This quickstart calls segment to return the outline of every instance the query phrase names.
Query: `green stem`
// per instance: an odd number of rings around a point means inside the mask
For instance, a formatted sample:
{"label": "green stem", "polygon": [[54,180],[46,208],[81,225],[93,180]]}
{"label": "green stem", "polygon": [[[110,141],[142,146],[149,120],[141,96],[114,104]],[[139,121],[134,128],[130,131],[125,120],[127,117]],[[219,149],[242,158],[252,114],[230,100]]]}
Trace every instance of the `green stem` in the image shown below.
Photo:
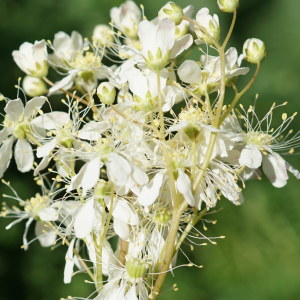
{"label": "green stem", "polygon": [[112,214],[114,201],[114,185],[111,181],[111,199],[109,211],[105,225],[105,207],[103,207],[102,216],[102,227],[100,241],[99,245],[97,245],[97,241],[94,241],[97,246],[96,250],[97,254],[96,260],[97,264],[96,271],[96,280],[97,292],[100,293],[103,287],[103,278],[102,263],[103,265],[102,259],[103,245],[104,241],[110,222]]}
{"label": "green stem", "polygon": [[166,249],[161,269],[156,281],[155,285],[152,291],[152,300],[156,299],[160,291],[166,277],[173,255],[174,247],[177,233],[180,222],[181,216],[179,210],[174,208],[173,213],[170,229],[165,245],[166,245]]}
{"label": "green stem", "polygon": [[225,49],[228,42],[230,38],[235,24],[236,18],[236,11],[237,13],[236,9],[234,9],[232,22],[229,30],[225,39],[223,43],[222,48]]}
{"label": "green stem", "polygon": [[191,230],[202,218],[206,213],[207,212],[207,208],[203,209],[198,216],[196,215],[190,220],[184,231],[179,238],[177,243],[174,249],[174,254],[177,252],[181,245],[184,240],[187,236]]}
{"label": "green stem", "polygon": [[[260,69],[260,61],[259,63],[258,61],[257,66],[255,73],[252,78],[246,86],[242,91],[236,94],[234,99],[226,111],[221,118],[219,122],[219,127],[222,123],[230,113],[233,109],[238,101],[243,95],[251,86],[254,82],[257,76]],[[235,90],[237,92],[236,87]]]}

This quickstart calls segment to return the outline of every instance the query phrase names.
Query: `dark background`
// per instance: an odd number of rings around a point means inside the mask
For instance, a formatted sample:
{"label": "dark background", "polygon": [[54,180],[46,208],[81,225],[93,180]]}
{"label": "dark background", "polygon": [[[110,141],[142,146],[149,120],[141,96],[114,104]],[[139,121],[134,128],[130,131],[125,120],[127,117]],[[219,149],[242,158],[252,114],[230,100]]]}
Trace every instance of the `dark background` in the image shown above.
{"label": "dark background", "polygon": [[[170,291],[164,294],[160,299],[219,300],[249,300],[256,299],[289,300],[300,299],[300,225],[299,182],[291,175],[287,187],[275,189],[264,176],[262,181],[248,182],[244,192],[245,202],[242,206],[236,207],[223,198],[219,206],[225,209],[211,217],[218,220],[217,224],[208,226],[207,236],[226,236],[226,240],[219,240],[218,244],[197,248],[193,252],[187,245],[182,248],[193,262],[204,265],[203,269],[185,267],[175,270],[175,277],[167,276],[165,291],[177,282],[178,292]],[[280,108],[274,116],[274,126],[280,123],[282,113],[286,111],[289,115],[300,109],[300,67],[299,0],[241,0],[237,22],[229,46],[234,46],[241,52],[244,41],[248,38],[255,37],[264,41],[268,51],[268,56],[262,64],[260,73],[255,83],[242,99],[244,106],[252,104],[258,92],[259,98],[257,109],[258,115],[263,116],[274,102],[278,103],[289,102],[284,108]],[[109,11],[111,7],[120,5],[123,1],[83,0],[21,0],[0,0],[0,92],[11,99],[15,99],[17,78],[24,75],[14,62],[11,55],[24,41],[32,42],[43,39],[52,40],[55,33],[62,30],[70,34],[73,29],[90,38],[95,25],[110,22]],[[63,285],[63,274],[66,246],[62,246],[52,251],[48,248],[41,248],[38,241],[31,244],[27,253],[20,249],[25,223],[21,223],[6,232],[5,227],[10,220],[0,218],[0,300],[20,299],[25,300],[51,300],[69,296],[87,297],[94,289],[93,285],[83,283],[87,276],[83,274],[74,277],[71,285]],[[32,174],[22,174],[16,170],[13,160],[4,177],[25,199],[34,195],[38,189],[33,183]],[[175,2],[183,7],[193,3],[196,12],[203,7],[207,7],[219,15],[223,37],[230,25],[231,15],[220,12],[215,0],[189,1],[179,0]],[[157,16],[157,12],[164,2],[156,0],[144,0],[145,13],[149,20]],[[249,75],[239,79],[237,86],[240,90],[250,79],[255,67],[249,65],[252,69]],[[295,167],[300,168],[299,155],[285,157]],[[298,115],[292,124],[295,131],[300,129]],[[1,193],[8,193],[7,188],[1,183]],[[179,264],[185,263],[183,255],[179,254]],[[195,51],[192,58],[199,60],[199,52]],[[226,102],[230,102],[232,93],[228,92]],[[34,237],[34,232],[30,230],[29,239]],[[3,112],[3,101],[0,105]],[[143,1],[135,1],[139,4]]]}

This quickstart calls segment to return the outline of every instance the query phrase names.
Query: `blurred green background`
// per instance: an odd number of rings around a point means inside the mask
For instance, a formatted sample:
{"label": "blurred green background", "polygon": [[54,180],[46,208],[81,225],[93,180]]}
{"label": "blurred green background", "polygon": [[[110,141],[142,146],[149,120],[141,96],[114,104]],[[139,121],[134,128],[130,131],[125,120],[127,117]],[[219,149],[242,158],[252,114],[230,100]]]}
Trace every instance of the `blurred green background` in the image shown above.
{"label": "blurred green background", "polygon": [[[275,189],[264,176],[262,181],[248,182],[244,193],[245,203],[238,208],[224,199],[218,204],[225,209],[210,217],[218,220],[217,224],[208,226],[207,236],[226,236],[226,240],[219,240],[218,244],[197,248],[192,252],[188,246],[182,247],[193,262],[204,265],[204,269],[190,268],[182,268],[175,270],[175,278],[170,273],[165,283],[165,291],[177,282],[178,292],[170,291],[162,295],[160,299],[219,300],[285,299],[292,300],[300,299],[300,207],[299,182],[291,175],[287,187]],[[237,23],[229,45],[234,46],[241,52],[243,43],[247,38],[254,37],[261,39],[265,42],[269,55],[262,64],[261,71],[255,83],[242,99],[244,105],[253,104],[256,93],[260,94],[256,112],[261,116],[268,111],[273,102],[280,103],[288,101],[290,105],[278,110],[274,123],[278,125],[283,112],[290,114],[300,109],[300,24],[299,17],[300,11],[299,0],[240,0]],[[33,42],[40,39],[52,40],[55,33],[62,30],[70,34],[73,29],[82,33],[84,37],[91,37],[94,25],[110,22],[109,11],[111,7],[120,5],[123,1],[115,0],[108,1],[98,0],[0,0],[0,35],[1,39],[0,58],[0,92],[12,99],[16,98],[16,90],[17,78],[24,75],[14,62],[10,53],[26,41]],[[9,219],[0,219],[0,300],[20,299],[25,300],[50,300],[69,296],[87,297],[94,289],[93,285],[83,283],[87,277],[83,274],[74,277],[71,285],[63,285],[63,272],[66,247],[62,246],[52,251],[48,248],[41,248],[38,242],[34,242],[26,253],[21,248],[24,222],[6,231],[5,226],[9,223]],[[14,161],[4,176],[24,198],[28,198],[38,191],[31,178],[32,174],[22,174],[16,171]],[[211,12],[219,14],[223,37],[229,27],[231,15],[219,12],[216,0],[188,1],[179,0],[175,2],[183,7],[193,3],[196,12],[203,7],[208,7]],[[157,12],[164,2],[157,0],[135,1],[145,6],[145,13],[149,20],[157,16]],[[300,160],[298,155],[285,157],[296,168],[300,169]],[[237,86],[241,89],[251,77],[252,73],[239,79]],[[295,131],[300,130],[299,117],[296,117],[292,125]],[[2,184],[1,193],[8,193],[6,187]],[[181,253],[178,260],[180,264],[185,262]],[[193,58],[198,60],[199,52],[193,52]],[[226,99],[228,104],[231,95],[229,91]],[[32,229],[29,234],[29,238],[33,238],[34,234]],[[0,105],[3,112],[3,101]]]}

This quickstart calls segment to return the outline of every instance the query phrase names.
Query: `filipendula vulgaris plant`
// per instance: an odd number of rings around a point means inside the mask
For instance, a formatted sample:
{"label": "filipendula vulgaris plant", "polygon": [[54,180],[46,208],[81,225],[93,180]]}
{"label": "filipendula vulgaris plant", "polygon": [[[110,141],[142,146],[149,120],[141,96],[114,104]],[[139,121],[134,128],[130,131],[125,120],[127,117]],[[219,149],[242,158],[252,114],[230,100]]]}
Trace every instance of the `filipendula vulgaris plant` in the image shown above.
{"label": "filipendula vulgaris plant", "polygon": [[[35,233],[42,246],[67,245],[63,281],[69,284],[75,272],[86,272],[96,291],[86,299],[101,300],[136,300],[157,299],[168,272],[176,268],[177,253],[187,238],[195,244],[201,239],[216,243],[195,228],[197,222],[212,223],[205,215],[214,208],[222,196],[238,206],[244,202],[242,191],[248,178],[259,178],[260,167],[275,187],[282,187],[287,183],[289,171],[299,179],[300,175],[278,152],[292,153],[299,144],[299,133],[285,132],[295,115],[282,114],[282,124],[274,130],[271,125],[275,104],[262,120],[258,119],[252,106],[246,109],[238,102],[254,82],[266,54],[265,45],[261,40],[253,38],[246,41],[240,56],[235,48],[226,47],[234,28],[239,0],[217,0],[222,12],[233,13],[232,23],[224,41],[220,41],[221,28],[217,14],[211,15],[207,8],[200,9],[193,20],[194,8],[190,5],[183,9],[171,1],[163,6],[154,20],[148,21],[141,9],[132,1],[127,1],[120,6],[112,8],[110,25],[96,25],[91,42],[74,30],[70,35],[62,31],[55,34],[53,41],[37,41],[33,44],[26,42],[12,56],[25,75],[22,89],[19,82],[17,99],[12,100],[1,94],[1,99],[6,102],[3,128],[0,132],[0,177],[7,170],[13,153],[19,170],[24,173],[33,170],[33,176],[42,191],[26,201],[2,178],[3,183],[11,188],[13,196],[3,195],[18,201],[19,206],[3,204],[2,216],[16,219],[5,228],[10,229],[16,223],[26,220],[22,247],[28,250],[27,232],[30,225],[35,223]],[[240,92],[235,85],[239,76],[249,73],[248,62],[255,65],[256,70],[251,80]],[[62,94],[65,111],[53,111],[50,105],[54,94]],[[49,66],[64,77],[54,84],[47,76]],[[198,62],[186,57],[196,45],[201,45]],[[230,102],[224,103],[226,88],[233,88],[236,97]],[[102,63],[104,57],[115,63],[109,67]],[[176,105],[182,109],[178,115],[172,108]],[[111,246],[113,239],[118,240],[116,248]],[[239,119],[247,126],[243,131]],[[185,266],[195,266],[189,260]]]}

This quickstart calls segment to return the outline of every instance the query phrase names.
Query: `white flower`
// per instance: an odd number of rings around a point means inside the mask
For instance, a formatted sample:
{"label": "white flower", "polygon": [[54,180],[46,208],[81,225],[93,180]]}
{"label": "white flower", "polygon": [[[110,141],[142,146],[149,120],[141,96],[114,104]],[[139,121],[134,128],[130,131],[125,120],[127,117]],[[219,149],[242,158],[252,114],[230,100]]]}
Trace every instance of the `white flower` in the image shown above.
{"label": "white flower", "polygon": [[[152,111],[157,107],[158,97],[157,75],[155,71],[151,71],[149,74],[145,75],[139,70],[135,68],[130,68],[132,69],[127,70],[125,74],[128,80],[130,89],[134,95],[133,98],[134,102],[134,109],[139,110]],[[160,72],[161,90],[165,88],[168,76],[168,72],[165,68]]]}
{"label": "white flower", "polygon": [[193,41],[192,37],[189,33],[176,41],[175,40],[175,24],[173,20],[169,19],[164,19],[156,25],[146,20],[142,21],[139,25],[138,30],[138,35],[140,39],[142,46],[142,53],[146,63],[149,68],[155,70],[160,70],[164,69],[167,64],[174,58],[185,50],[190,47]]}
{"label": "white flower", "polygon": [[[220,30],[219,19],[217,15],[215,13],[212,17],[209,13],[209,9],[207,8],[201,8],[203,9],[199,10],[196,16],[196,20],[197,22],[200,26],[205,28],[205,29],[214,40],[218,41],[220,38]],[[213,40],[199,29],[196,25],[194,29],[194,30],[199,39],[195,41],[198,44],[205,42],[209,44],[213,44]]]}
{"label": "white flower", "polygon": [[[243,137],[243,147],[240,154],[239,161],[240,165],[253,169],[253,172],[262,165],[263,171],[275,187],[282,187],[287,184],[288,177],[287,170],[288,170],[295,175],[297,179],[300,179],[299,171],[295,169],[282,158],[276,151],[290,150],[294,151],[292,147],[297,147],[299,138],[298,133],[293,138],[283,138],[282,132],[283,133],[294,118],[295,114],[288,118],[286,114],[282,115],[283,123],[275,130],[271,128],[271,124],[274,106],[272,106],[271,110],[260,120],[257,119],[257,124],[253,125],[253,121],[250,121],[249,113],[256,114],[252,106],[245,115],[240,115],[244,122],[245,120],[247,132],[240,135]],[[267,130],[263,132],[262,127],[263,122],[266,122]]]}
{"label": "white flower", "polygon": [[35,77],[42,77],[47,76],[48,72],[47,51],[46,43],[43,39],[42,41],[35,41],[35,44],[33,44],[26,42],[21,45],[19,50],[12,53],[14,60],[19,67],[24,72],[28,75]]}
{"label": "white flower", "polygon": [[32,99],[24,106],[21,99],[9,100],[4,110],[6,113],[4,123],[4,129],[0,131],[0,141],[5,140],[0,150],[0,177],[2,177],[9,164],[12,154],[12,148],[14,140],[18,139],[15,147],[15,158],[18,169],[22,172],[28,172],[31,168],[34,162],[34,158],[31,145],[26,139],[28,133],[31,133],[30,122],[32,118],[38,111],[46,101],[46,97],[36,97]]}
{"label": "white flower", "polygon": [[78,52],[82,51],[83,47],[83,39],[81,35],[76,31],[72,32],[71,36],[70,36],[64,32],[60,31],[60,32],[56,33],[54,37],[53,44],[52,43],[53,54],[49,54],[49,58],[50,60],[53,64],[63,68],[68,64],[77,56]]}
{"label": "white flower", "polygon": [[195,193],[194,197],[195,201],[195,207],[199,210],[203,209],[201,208],[203,201],[207,208],[212,208],[216,206],[218,198],[220,200],[220,195],[218,189],[223,195],[226,198],[236,205],[241,205],[244,201],[243,196],[237,182],[238,179],[233,170],[227,165],[219,161],[211,161],[209,166],[199,187]]}
{"label": "white flower", "polygon": [[3,182],[9,187],[10,187],[14,194],[14,196],[4,195],[4,197],[13,199],[19,201],[20,206],[23,207],[23,210],[18,208],[15,205],[11,208],[7,206],[4,201],[1,216],[4,217],[12,217],[17,218],[5,228],[10,229],[14,225],[22,221],[23,220],[27,219],[23,236],[23,246],[26,251],[29,244],[27,240],[27,235],[29,227],[34,220],[36,220],[35,232],[38,239],[43,247],[47,247],[51,246],[56,239],[56,235],[52,229],[43,222],[54,221],[58,220],[60,217],[59,213],[62,208],[61,201],[58,201],[53,203],[53,199],[56,194],[56,186],[57,182],[55,180],[49,191],[41,195],[38,193],[33,197],[26,201],[22,200],[10,185],[4,181]]}
{"label": "white flower", "polygon": [[110,16],[116,26],[122,31],[130,38],[133,39],[137,39],[137,27],[141,21],[142,20],[142,16],[141,12],[139,8],[135,3],[134,1],[126,1],[126,2],[120,5],[120,7],[113,7],[110,12]]}
{"label": "white flower", "polygon": [[50,57],[52,63],[55,67],[60,68],[68,72],[64,78],[49,89],[49,94],[55,93],[60,89],[67,90],[72,87],[75,79],[81,80],[84,88],[88,83],[93,89],[97,79],[103,79],[113,72],[109,67],[104,66],[101,62],[103,54],[99,55],[98,47],[97,49],[92,48],[92,51],[89,51],[89,47],[84,47],[81,35],[73,30],[71,37],[64,32],[60,32],[55,35],[52,48],[54,52]]}
{"label": "white flower", "polygon": [[[205,96],[210,93],[216,91],[216,87],[219,86],[221,78],[221,74],[220,57],[216,57],[207,55],[202,55],[200,59],[203,66],[203,70],[195,61],[187,60],[182,64],[178,70],[178,75],[182,81],[191,84],[191,86],[193,93],[203,95]],[[235,48],[229,48],[225,54],[225,75],[227,80],[227,84],[229,84],[229,79],[240,75],[244,75],[249,72],[249,68],[239,68],[238,61],[238,54]]]}

